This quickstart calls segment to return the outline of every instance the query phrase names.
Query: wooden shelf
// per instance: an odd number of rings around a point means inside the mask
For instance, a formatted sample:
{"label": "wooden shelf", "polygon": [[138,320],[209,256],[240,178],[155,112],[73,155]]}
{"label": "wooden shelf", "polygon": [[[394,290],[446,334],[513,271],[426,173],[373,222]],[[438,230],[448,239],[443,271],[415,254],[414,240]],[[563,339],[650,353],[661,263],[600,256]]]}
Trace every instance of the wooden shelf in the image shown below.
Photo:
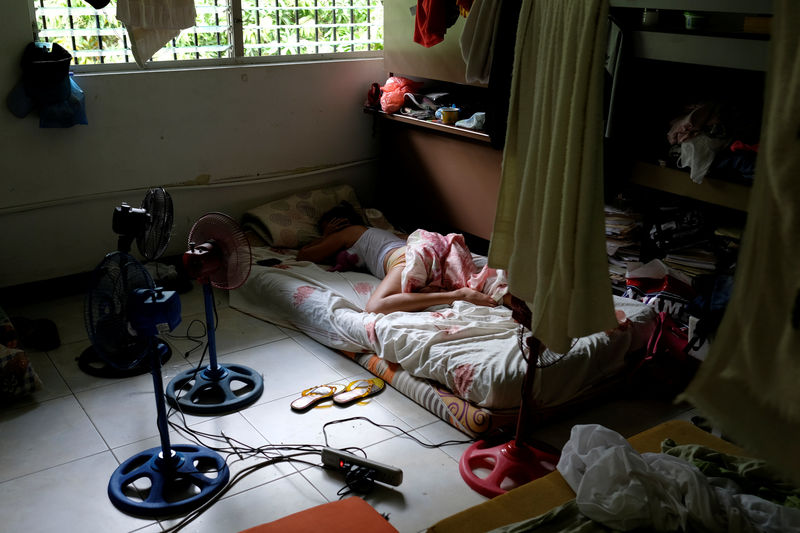
{"label": "wooden shelf", "polygon": [[638,185],[647,187],[742,211],[747,211],[751,186],[743,184],[709,178],[705,178],[701,184],[694,183],[686,172],[649,163],[636,161],[634,164],[630,181]]}
{"label": "wooden shelf", "polygon": [[388,114],[382,111],[364,107],[364,113],[373,114],[383,119],[408,124],[412,126],[441,132],[447,134],[467,138],[481,142],[488,143],[492,141],[487,133],[454,126],[442,124],[440,120],[423,120],[396,114]]}
{"label": "wooden shelf", "polygon": [[773,0],[767,0],[610,0],[610,7],[639,8],[646,8],[670,10],[678,10],[701,11],[737,13],[762,14],[773,14]]}
{"label": "wooden shelf", "polygon": [[653,31],[634,31],[632,35],[633,39],[633,48],[637,57],[654,60],[695,64],[758,71],[766,71],[768,65],[769,41],[760,39],[724,37]]}

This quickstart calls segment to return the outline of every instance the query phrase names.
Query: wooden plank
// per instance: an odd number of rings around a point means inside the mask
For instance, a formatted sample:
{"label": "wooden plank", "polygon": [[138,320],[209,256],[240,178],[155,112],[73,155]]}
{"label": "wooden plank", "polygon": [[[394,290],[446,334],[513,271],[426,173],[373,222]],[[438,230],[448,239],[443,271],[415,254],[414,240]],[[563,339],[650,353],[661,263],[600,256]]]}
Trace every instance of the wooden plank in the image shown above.
{"label": "wooden plank", "polygon": [[705,178],[701,184],[694,183],[687,173],[678,170],[638,161],[634,163],[630,181],[635,184],[729,208],[747,212],[751,187],[747,185],[710,178]]}

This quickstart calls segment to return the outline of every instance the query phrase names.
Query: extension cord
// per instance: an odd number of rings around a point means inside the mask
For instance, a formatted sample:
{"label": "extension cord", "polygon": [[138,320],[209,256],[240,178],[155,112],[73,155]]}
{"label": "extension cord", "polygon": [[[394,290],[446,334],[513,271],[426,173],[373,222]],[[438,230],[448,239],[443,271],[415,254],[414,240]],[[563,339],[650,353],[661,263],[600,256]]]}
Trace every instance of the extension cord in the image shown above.
{"label": "extension cord", "polygon": [[374,472],[374,480],[383,483],[394,486],[400,485],[403,477],[403,473],[401,469],[357,456],[342,450],[324,447],[321,455],[323,464],[327,466],[346,473],[354,466],[363,467],[370,469]]}

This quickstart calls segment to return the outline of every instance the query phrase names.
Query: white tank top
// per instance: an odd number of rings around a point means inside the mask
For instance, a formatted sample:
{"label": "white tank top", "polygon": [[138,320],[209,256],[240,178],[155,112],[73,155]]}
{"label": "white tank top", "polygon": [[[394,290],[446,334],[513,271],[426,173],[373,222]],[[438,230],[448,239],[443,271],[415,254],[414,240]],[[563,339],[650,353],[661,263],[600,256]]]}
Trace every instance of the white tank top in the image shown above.
{"label": "white tank top", "polygon": [[393,233],[382,229],[374,228],[368,228],[353,245],[348,251],[358,256],[372,274],[380,279],[385,278],[384,261],[386,256],[390,251],[405,245],[406,241]]}

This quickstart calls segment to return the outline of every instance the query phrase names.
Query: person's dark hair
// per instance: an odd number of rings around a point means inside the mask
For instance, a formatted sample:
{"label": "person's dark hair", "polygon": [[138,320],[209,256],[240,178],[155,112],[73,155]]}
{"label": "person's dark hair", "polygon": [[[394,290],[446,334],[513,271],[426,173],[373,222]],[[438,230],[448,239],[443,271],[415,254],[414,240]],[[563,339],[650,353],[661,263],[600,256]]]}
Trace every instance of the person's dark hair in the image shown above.
{"label": "person's dark hair", "polygon": [[336,206],[321,215],[317,223],[317,229],[321,232],[327,223],[336,218],[344,218],[352,225],[364,225],[364,219],[348,201],[342,201]]}

